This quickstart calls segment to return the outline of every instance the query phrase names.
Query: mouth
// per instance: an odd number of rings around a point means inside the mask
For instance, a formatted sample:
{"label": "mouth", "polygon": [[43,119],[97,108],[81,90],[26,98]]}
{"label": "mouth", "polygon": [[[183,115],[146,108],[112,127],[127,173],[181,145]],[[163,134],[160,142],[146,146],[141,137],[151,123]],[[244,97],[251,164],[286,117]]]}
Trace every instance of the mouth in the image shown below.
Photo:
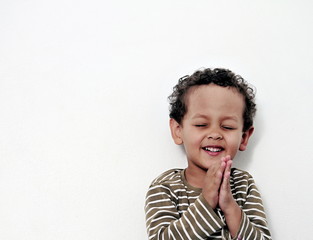
{"label": "mouth", "polygon": [[207,153],[216,155],[225,150],[223,149],[225,148],[218,146],[205,146],[207,147],[203,147],[202,149],[207,152]]}

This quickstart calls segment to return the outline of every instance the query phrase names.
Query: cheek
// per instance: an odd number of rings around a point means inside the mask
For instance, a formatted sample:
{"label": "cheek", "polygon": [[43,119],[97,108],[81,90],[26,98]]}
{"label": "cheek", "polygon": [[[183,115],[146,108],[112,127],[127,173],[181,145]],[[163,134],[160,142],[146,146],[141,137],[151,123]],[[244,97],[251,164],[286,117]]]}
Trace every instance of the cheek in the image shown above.
{"label": "cheek", "polygon": [[236,134],[229,138],[229,143],[232,147],[237,149],[238,150],[242,140],[242,138],[241,134]]}
{"label": "cheek", "polygon": [[192,146],[194,148],[196,146],[197,146],[201,145],[202,139],[198,137],[194,137],[189,139],[188,140],[187,142],[188,146]]}
{"label": "cheek", "polygon": [[195,131],[189,131],[186,133],[184,133],[184,138],[189,144],[193,144],[201,142],[203,139],[203,134],[199,132]]}

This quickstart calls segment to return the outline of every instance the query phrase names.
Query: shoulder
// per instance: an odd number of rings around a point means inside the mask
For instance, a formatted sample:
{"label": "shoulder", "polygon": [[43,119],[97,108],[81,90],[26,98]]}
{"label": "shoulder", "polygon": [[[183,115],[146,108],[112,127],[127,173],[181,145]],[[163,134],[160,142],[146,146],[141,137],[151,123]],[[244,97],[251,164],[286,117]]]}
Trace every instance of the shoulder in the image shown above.
{"label": "shoulder", "polygon": [[153,180],[149,188],[147,195],[154,195],[160,193],[162,193],[168,196],[172,196],[172,197],[176,198],[177,192],[181,192],[180,191],[185,189],[181,176],[183,169],[171,169],[161,174]]}
{"label": "shoulder", "polygon": [[174,183],[181,180],[181,174],[183,170],[184,169],[180,169],[176,168],[175,169],[171,169],[164,172],[157,177],[152,181],[151,186],[156,185],[165,185],[169,184]]}
{"label": "shoulder", "polygon": [[241,190],[246,189],[246,191],[249,191],[249,189],[255,187],[255,183],[253,178],[251,174],[248,172],[240,169],[234,168],[231,169],[231,174],[230,181],[234,188],[238,189],[240,188]]}
{"label": "shoulder", "polygon": [[255,182],[251,174],[246,171],[241,170],[239,169],[233,168],[231,171],[230,184],[232,189],[233,195],[237,202],[240,206],[244,205],[248,197],[254,197],[260,198],[258,189],[255,184]]}
{"label": "shoulder", "polygon": [[248,179],[246,180],[253,179],[252,175],[248,172],[237,168],[232,168],[231,171],[231,177],[233,180]]}

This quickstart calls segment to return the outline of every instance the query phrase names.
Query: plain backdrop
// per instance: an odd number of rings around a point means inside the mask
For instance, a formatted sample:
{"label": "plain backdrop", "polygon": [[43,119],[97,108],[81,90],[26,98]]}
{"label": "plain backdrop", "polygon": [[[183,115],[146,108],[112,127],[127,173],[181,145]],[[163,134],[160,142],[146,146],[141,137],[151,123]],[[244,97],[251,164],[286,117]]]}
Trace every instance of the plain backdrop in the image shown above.
{"label": "plain backdrop", "polygon": [[294,240],[311,238],[313,207],[312,177],[313,161],[312,155],[313,89],[312,73],[313,63],[313,2],[308,0],[250,1],[173,0],[145,1],[56,0],[52,1],[28,0],[1,0],[0,5],[0,240],[54,240],[147,239],[144,216],[144,204],[146,191],[154,178],[167,169],[187,167],[183,151],[173,143],[168,126],[168,105],[167,98],[179,78],[203,67],[226,67],[239,74],[256,87],[258,110],[255,122],[255,131],[247,151],[239,154],[235,160],[236,166],[249,171],[253,175],[263,197],[269,224],[274,239]]}

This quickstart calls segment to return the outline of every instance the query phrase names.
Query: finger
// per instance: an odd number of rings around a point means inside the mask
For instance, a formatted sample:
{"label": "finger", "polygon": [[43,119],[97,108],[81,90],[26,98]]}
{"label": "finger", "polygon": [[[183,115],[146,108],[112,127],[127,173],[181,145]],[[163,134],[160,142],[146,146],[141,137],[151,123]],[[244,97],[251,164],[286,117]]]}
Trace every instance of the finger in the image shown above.
{"label": "finger", "polygon": [[220,163],[220,165],[218,171],[218,176],[222,179],[225,173],[225,169],[227,168],[227,162],[223,161]]}
{"label": "finger", "polygon": [[231,159],[230,155],[225,155],[227,156],[222,157],[222,161],[227,162],[230,160],[231,160]]}
{"label": "finger", "polygon": [[224,160],[222,161],[218,161],[214,162],[210,168],[209,168],[207,172],[207,176],[215,177],[219,176],[217,177],[222,177],[223,175],[224,170],[226,166],[226,162]]}
{"label": "finger", "polygon": [[218,198],[219,190],[221,186],[223,179],[223,174],[227,164],[224,162],[217,162],[209,168],[206,175],[204,183],[204,187],[202,192],[204,197],[212,208],[216,207],[218,203]]}
{"label": "finger", "polygon": [[222,187],[225,189],[230,189],[230,176],[231,172],[232,160],[229,160],[226,165],[223,177]]}
{"label": "finger", "polygon": [[211,189],[213,191],[218,191],[222,183],[225,169],[227,164],[224,162],[218,162],[208,170],[205,180],[205,185]]}
{"label": "finger", "polygon": [[232,160],[229,160],[226,165],[225,170],[226,175],[229,179],[230,176],[232,164],[233,163]]}
{"label": "finger", "polygon": [[227,161],[227,156],[223,156],[221,159],[221,161],[226,163]]}
{"label": "finger", "polygon": [[229,167],[229,163],[231,168],[231,163],[232,165],[230,155],[227,155],[221,158],[222,165],[221,163],[221,168],[223,176],[224,178],[224,176],[227,171],[226,171]]}

